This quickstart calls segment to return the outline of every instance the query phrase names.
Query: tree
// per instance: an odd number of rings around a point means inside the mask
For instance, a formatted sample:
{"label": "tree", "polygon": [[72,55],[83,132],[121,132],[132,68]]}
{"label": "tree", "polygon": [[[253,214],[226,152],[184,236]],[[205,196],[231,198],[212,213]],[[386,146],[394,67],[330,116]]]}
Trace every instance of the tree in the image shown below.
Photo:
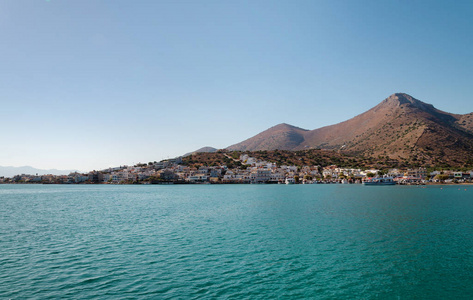
{"label": "tree", "polygon": [[443,181],[448,179],[449,177],[448,175],[438,174],[434,177],[434,180],[438,180]]}

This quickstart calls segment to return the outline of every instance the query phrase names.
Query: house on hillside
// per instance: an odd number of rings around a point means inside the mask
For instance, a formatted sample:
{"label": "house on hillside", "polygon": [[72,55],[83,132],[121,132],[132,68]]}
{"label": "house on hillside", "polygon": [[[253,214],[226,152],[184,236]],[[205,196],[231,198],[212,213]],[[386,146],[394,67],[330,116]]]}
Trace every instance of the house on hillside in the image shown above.
{"label": "house on hillside", "polygon": [[285,173],[279,170],[275,170],[275,171],[271,173],[270,182],[284,182],[285,178]]}
{"label": "house on hillside", "polygon": [[266,183],[270,181],[271,179],[271,170],[266,168],[256,168],[250,173],[250,177],[251,183]]}
{"label": "house on hillside", "polygon": [[191,183],[199,183],[208,182],[209,178],[210,177],[206,174],[199,173],[192,175],[187,178],[186,180]]}
{"label": "house on hillside", "polygon": [[165,181],[173,181],[178,179],[179,177],[173,170],[169,169],[165,169],[158,172],[159,176],[159,178]]}
{"label": "house on hillside", "polygon": [[460,180],[461,179],[471,179],[471,172],[454,172],[453,175],[454,179]]}
{"label": "house on hillside", "polygon": [[406,176],[410,178],[416,178],[425,179],[427,176],[427,172],[426,168],[419,168],[415,169],[408,169],[405,175]]}

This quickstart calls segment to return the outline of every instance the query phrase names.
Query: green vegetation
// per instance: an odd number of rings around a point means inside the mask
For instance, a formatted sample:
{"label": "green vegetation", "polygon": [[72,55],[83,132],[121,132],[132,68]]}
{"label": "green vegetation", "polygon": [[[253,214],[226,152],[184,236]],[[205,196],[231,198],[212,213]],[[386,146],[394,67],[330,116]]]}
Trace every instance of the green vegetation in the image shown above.
{"label": "green vegetation", "polygon": [[247,167],[238,161],[241,154],[246,154],[257,159],[274,163],[278,166],[284,165],[307,166],[319,166],[323,167],[334,165],[345,168],[359,168],[364,169],[373,168],[386,170],[392,168],[409,168],[428,167],[434,169],[453,169],[469,170],[473,168],[473,159],[469,159],[462,162],[460,159],[450,158],[440,151],[439,155],[431,156],[426,160],[427,154],[424,152],[413,152],[409,158],[393,158],[386,154],[377,156],[359,155],[335,151],[315,149],[295,151],[286,150],[256,151],[232,151],[220,150],[214,153],[197,153],[183,158],[183,164],[192,167],[226,165],[230,168],[238,168],[243,169]]}

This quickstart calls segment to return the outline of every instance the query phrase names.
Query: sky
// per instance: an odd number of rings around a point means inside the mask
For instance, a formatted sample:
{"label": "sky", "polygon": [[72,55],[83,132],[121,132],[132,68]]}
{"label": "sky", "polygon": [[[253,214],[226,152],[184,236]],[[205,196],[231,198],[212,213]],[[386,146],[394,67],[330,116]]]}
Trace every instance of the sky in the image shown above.
{"label": "sky", "polygon": [[208,1],[36,0],[1,0],[0,5],[0,117],[1,123],[0,166],[30,166],[46,169],[73,169],[88,171],[171,158],[208,146],[221,149],[244,140],[280,122],[308,129],[314,129],[344,121],[371,108],[395,92],[403,92],[445,111],[463,114],[473,112],[473,1],[332,1],[301,0],[291,1]]}

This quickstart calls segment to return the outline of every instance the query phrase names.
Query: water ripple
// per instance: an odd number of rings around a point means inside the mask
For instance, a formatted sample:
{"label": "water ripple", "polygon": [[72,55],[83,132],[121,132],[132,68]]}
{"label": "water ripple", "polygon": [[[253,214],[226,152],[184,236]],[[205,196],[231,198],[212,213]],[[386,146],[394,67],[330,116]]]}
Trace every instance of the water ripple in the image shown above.
{"label": "water ripple", "polygon": [[3,186],[0,191],[0,298],[11,299],[36,298],[107,299],[203,299],[208,298],[243,299],[354,299],[440,299],[444,298],[473,299],[473,237],[471,233],[473,222],[473,190],[460,193],[454,189],[444,188],[441,193],[434,187],[419,189],[404,187],[391,187],[384,189],[367,189],[361,186],[244,186],[53,186]]}

